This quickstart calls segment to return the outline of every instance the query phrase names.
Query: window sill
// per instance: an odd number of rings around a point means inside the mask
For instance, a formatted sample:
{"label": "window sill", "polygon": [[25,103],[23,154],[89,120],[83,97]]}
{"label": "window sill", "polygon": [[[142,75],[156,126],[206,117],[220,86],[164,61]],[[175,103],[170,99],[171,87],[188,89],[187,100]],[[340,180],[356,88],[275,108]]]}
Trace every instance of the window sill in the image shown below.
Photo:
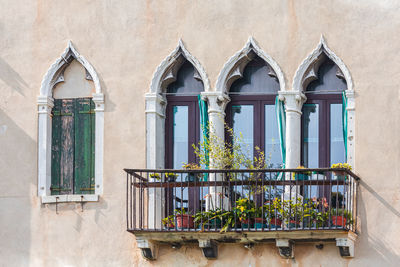
{"label": "window sill", "polygon": [[41,198],[41,202],[42,204],[51,203],[56,203],[75,202],[95,202],[99,201],[99,195],[91,194],[86,194],[80,195],[76,194],[78,195],[60,195],[42,196]]}

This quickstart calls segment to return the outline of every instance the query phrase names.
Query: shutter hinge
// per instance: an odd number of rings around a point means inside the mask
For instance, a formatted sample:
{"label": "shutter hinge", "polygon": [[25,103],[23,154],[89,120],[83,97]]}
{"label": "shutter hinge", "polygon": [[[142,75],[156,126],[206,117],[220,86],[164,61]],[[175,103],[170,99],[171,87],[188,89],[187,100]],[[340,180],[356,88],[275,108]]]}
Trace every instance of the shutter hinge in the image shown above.
{"label": "shutter hinge", "polygon": [[72,113],[62,113],[58,111],[54,111],[53,114],[53,116],[71,116],[74,114]]}
{"label": "shutter hinge", "polygon": [[79,114],[94,114],[95,112],[95,111],[91,109],[90,111],[79,111]]}

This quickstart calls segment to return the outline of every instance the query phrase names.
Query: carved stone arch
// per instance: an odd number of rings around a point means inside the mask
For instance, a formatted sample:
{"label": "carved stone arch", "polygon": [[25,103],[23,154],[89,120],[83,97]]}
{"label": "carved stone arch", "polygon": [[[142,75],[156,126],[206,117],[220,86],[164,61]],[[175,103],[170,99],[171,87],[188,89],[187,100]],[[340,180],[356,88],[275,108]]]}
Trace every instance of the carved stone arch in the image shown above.
{"label": "carved stone arch", "polygon": [[[76,50],[71,41],[69,41],[67,47],[61,56],[50,66],[41,83],[40,94],[37,99],[39,120],[38,118],[38,195],[42,197],[42,203],[78,201],[97,201],[99,196],[103,190],[103,151],[104,129],[104,97],[98,76],[92,65]],[[85,69],[86,73],[85,79],[93,81],[95,88],[95,93],[92,94],[92,99],[95,104],[95,194],[91,195],[66,195],[52,196],[50,191],[51,179],[51,155],[52,133],[52,126],[51,111],[54,105],[53,94],[53,90],[56,84],[64,81],[64,71],[73,60],[77,60]]]}
{"label": "carved stone arch", "polygon": [[268,64],[269,70],[269,75],[276,78],[279,83],[280,87],[280,91],[285,91],[285,82],[283,73],[280,68],[276,61],[259,47],[253,37],[250,37],[244,47],[229,59],[225,64],[219,74],[216,84],[216,91],[223,94],[227,94],[232,83],[243,76],[243,71],[247,64],[248,63],[257,56],[264,60]]}
{"label": "carved stone arch", "polygon": [[[323,62],[324,57],[326,57],[333,61],[337,65],[336,76],[342,79],[346,82],[347,86],[345,93],[347,100],[346,111],[347,109],[347,125],[348,129],[347,144],[347,162],[353,167],[355,167],[355,143],[354,139],[355,135],[355,96],[352,79],[349,70],[343,62],[327,45],[323,36],[321,36],[320,41],[316,48],[311,53],[300,65],[297,70],[293,80],[293,87],[292,94],[296,96],[296,98],[289,98],[289,96],[284,96],[286,106],[286,114],[288,114],[288,110],[291,106],[296,107],[298,113],[301,114],[301,110],[303,103],[307,100],[303,92],[309,83],[317,78],[318,72],[321,62]],[[300,151],[300,142],[296,140],[296,145],[298,145],[298,151]],[[295,157],[300,154],[296,151]],[[298,129],[298,134],[300,134],[300,130]],[[298,128],[301,126],[295,127]]]}
{"label": "carved stone arch", "polygon": [[65,70],[73,60],[77,60],[85,69],[86,73],[86,79],[93,81],[95,88],[96,94],[102,94],[102,90],[98,76],[92,65],[76,50],[71,41],[69,41],[67,47],[61,56],[52,64],[43,78],[40,91],[40,95],[43,96],[52,97],[52,91],[56,84],[64,81],[64,72]]}
{"label": "carved stone arch", "polygon": [[160,94],[164,93],[168,85],[175,81],[178,71],[182,65],[186,60],[190,62],[193,66],[195,70],[194,77],[196,79],[203,82],[204,90],[207,93],[210,89],[210,85],[208,77],[203,67],[200,63],[185,47],[181,39],[180,38],[178,45],[170,55],[162,61],[160,65],[157,68],[153,76],[150,87],[150,93],[155,93]]}
{"label": "carved stone arch", "polygon": [[317,46],[307,58],[303,60],[303,61],[298,68],[294,77],[293,84],[293,91],[303,91],[311,81],[317,79],[318,71],[320,65],[326,57],[333,61],[337,67],[337,71],[336,76],[346,81],[347,85],[347,89],[346,92],[353,92],[353,84],[351,76],[349,71],[343,62],[327,45],[325,40],[323,36],[321,36],[319,44]]}

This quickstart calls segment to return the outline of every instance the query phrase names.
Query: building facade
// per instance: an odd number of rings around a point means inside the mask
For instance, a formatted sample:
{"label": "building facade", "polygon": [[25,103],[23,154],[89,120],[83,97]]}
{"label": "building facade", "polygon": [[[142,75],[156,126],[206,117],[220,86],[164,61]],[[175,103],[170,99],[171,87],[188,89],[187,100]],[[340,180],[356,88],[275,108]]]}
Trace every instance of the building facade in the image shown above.
{"label": "building facade", "polygon": [[[400,144],[396,138],[400,125],[398,117],[400,73],[400,25],[399,4],[393,1],[287,1],[219,1],[215,2],[105,1],[17,1],[5,3],[0,10],[0,167],[0,207],[1,213],[0,266],[165,266],[396,266],[400,260],[399,231],[396,226],[400,221],[400,178],[398,168]],[[158,229],[165,212],[169,191],[151,188],[143,196],[127,197],[127,169],[181,169],[181,162],[195,161],[189,144],[200,141],[202,133],[200,125],[205,115],[213,126],[210,134],[223,140],[227,138],[224,122],[243,134],[245,143],[271,152],[271,167],[293,169],[301,165],[311,168],[330,167],[332,163],[347,162],[359,179],[356,193],[342,192],[353,213],[353,228],[345,233],[309,231],[299,239],[300,228],[269,236],[258,233],[240,232],[241,242],[223,242],[223,237],[233,233],[206,234],[182,244],[170,241],[183,236],[173,232],[156,242],[143,232],[128,232],[133,215],[126,210],[130,199],[137,204],[140,198],[146,208],[144,229]],[[218,245],[218,259],[203,257],[205,243],[215,240]],[[223,203],[217,203],[215,196],[225,194],[223,185],[205,192],[215,198],[211,204],[228,209]],[[191,198],[191,188],[177,196],[188,201],[187,210],[201,208]],[[302,197],[312,196],[312,187],[307,188],[296,184]],[[292,256],[283,258],[279,252],[290,243]],[[145,259],[146,250],[158,254],[155,260]],[[283,123],[274,113],[279,104],[282,108]],[[208,174],[209,181],[225,180],[221,176]],[[183,117],[186,123],[183,130],[179,127]]]}

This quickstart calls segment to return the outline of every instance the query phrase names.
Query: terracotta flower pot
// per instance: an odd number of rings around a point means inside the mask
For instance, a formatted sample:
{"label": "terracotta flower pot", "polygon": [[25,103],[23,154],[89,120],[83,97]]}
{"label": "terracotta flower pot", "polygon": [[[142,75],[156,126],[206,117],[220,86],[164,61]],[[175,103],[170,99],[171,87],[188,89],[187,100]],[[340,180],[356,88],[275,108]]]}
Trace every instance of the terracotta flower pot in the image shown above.
{"label": "terracotta flower pot", "polygon": [[300,223],[299,221],[291,220],[289,222],[289,227],[292,228],[298,228],[300,227]]}
{"label": "terracotta flower pot", "polygon": [[266,228],[267,226],[266,219],[262,218],[256,218],[254,219],[255,223],[255,228],[259,229]]}
{"label": "terracotta flower pot", "polygon": [[170,223],[168,224],[163,226],[167,229],[174,229],[175,227],[176,226],[172,223]]}
{"label": "terracotta flower pot", "polygon": [[178,228],[182,228],[185,229],[190,228],[194,228],[194,220],[193,216],[186,214],[177,214],[176,216],[177,224]]}
{"label": "terracotta flower pot", "polygon": [[271,218],[270,220],[271,228],[277,228],[281,227],[282,221],[281,219],[275,218]]}
{"label": "terracotta flower pot", "polygon": [[335,226],[345,226],[346,224],[346,218],[342,216],[334,216],[330,217],[332,218],[332,224]]}
{"label": "terracotta flower pot", "polygon": [[244,219],[240,219],[241,225],[243,229],[244,227],[244,229],[253,227],[253,220],[248,218]]}

